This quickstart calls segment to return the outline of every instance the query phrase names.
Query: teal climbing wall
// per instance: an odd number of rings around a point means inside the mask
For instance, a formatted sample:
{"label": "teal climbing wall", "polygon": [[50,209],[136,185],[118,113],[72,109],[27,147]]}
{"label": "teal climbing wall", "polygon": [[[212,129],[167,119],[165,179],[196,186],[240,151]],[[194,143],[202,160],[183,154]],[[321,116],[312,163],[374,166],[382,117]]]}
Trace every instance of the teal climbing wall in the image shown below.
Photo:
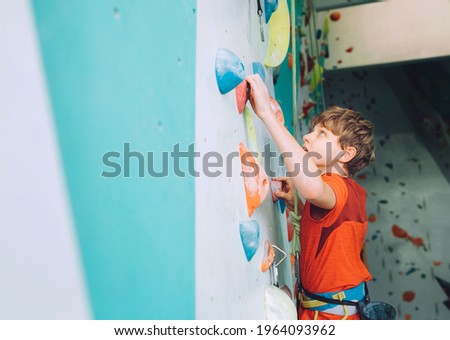
{"label": "teal climbing wall", "polygon": [[293,134],[293,117],[292,113],[293,109],[292,90],[292,72],[288,66],[287,57],[280,66],[280,72],[277,81],[275,85],[275,89],[276,97],[279,102],[281,107],[284,114],[286,128]]}
{"label": "teal climbing wall", "polygon": [[[143,177],[139,177],[138,158],[131,158],[130,177],[124,177],[124,144],[129,143],[131,151],[142,152],[145,162],[149,158],[146,152],[154,152],[155,160],[154,169],[159,171],[163,166],[160,152],[173,150],[175,144],[180,143],[181,151],[194,141],[195,89],[196,0],[171,1],[139,0],[132,1],[108,0],[89,1],[33,0],[33,8],[65,173],[94,319],[191,319],[195,314],[194,250],[195,246],[194,179],[176,177],[170,167],[168,177],[154,179],[145,172]],[[114,168],[105,166],[102,161],[103,154],[111,151],[120,153],[120,158],[113,159],[123,170],[118,177],[103,177],[102,172],[114,172]]]}

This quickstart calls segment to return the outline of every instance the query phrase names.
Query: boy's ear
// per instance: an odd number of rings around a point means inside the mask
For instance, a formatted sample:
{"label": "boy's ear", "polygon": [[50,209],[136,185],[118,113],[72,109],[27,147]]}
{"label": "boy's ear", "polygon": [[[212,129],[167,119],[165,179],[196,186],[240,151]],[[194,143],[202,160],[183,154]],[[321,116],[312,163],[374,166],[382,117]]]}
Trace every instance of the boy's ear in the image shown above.
{"label": "boy's ear", "polygon": [[353,147],[348,147],[343,150],[343,153],[340,159],[338,160],[344,163],[346,163],[353,159],[355,157],[356,153],[356,149]]}

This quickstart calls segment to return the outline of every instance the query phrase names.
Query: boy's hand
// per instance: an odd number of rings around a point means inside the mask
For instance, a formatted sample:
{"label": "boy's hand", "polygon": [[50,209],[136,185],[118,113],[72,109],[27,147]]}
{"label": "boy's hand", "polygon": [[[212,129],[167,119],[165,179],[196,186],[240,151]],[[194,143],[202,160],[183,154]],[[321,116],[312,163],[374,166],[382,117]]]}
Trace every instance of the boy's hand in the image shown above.
{"label": "boy's hand", "polygon": [[294,188],[292,184],[288,178],[284,177],[279,177],[277,178],[273,178],[273,180],[277,180],[282,182],[282,190],[274,193],[277,197],[279,197],[283,199],[286,205],[289,210],[294,211],[294,197],[295,193]]}
{"label": "boy's hand", "polygon": [[258,73],[253,75],[249,75],[244,79],[251,85],[251,90],[249,100],[254,111],[260,119],[264,120],[267,116],[276,114],[273,111],[268,90],[266,86],[259,75]]}

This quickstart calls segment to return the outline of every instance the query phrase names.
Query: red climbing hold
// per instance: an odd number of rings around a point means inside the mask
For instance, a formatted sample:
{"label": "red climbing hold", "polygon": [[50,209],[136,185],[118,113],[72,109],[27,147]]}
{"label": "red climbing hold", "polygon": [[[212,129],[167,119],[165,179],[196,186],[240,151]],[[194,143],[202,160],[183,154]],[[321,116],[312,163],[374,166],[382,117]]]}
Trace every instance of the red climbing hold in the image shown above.
{"label": "red climbing hold", "polygon": [[408,237],[408,233],[403,229],[398,226],[399,225],[394,224],[392,227],[392,232],[395,237],[400,238],[406,238]]}
{"label": "red climbing hold", "polygon": [[307,101],[309,102],[304,101],[302,107],[302,111],[303,115],[302,118],[304,118],[308,116],[309,110],[315,106],[316,104],[316,103],[312,101]]}
{"label": "red climbing hold", "polygon": [[363,180],[367,179],[367,174],[365,173],[362,174],[357,176],[358,179]]}
{"label": "red climbing hold", "polygon": [[247,102],[249,98],[250,88],[248,82],[244,79],[235,89],[236,102],[237,104],[238,112],[241,114],[244,110]]}
{"label": "red climbing hold", "polygon": [[405,291],[402,296],[402,297],[405,302],[409,302],[413,301],[415,297],[415,293],[412,291]]}
{"label": "red climbing hold", "polygon": [[272,179],[270,183],[271,184],[270,188],[271,188],[272,199],[275,204],[279,199],[279,197],[275,195],[275,192],[283,190],[282,189],[282,181],[278,180]]}
{"label": "red climbing hold", "polygon": [[424,242],[422,238],[418,237],[413,237],[409,236],[407,237],[409,241],[415,245],[415,246],[420,247],[424,245]]}
{"label": "red climbing hold", "polygon": [[330,19],[333,21],[338,21],[341,17],[341,13],[337,11],[333,12],[330,15]]}

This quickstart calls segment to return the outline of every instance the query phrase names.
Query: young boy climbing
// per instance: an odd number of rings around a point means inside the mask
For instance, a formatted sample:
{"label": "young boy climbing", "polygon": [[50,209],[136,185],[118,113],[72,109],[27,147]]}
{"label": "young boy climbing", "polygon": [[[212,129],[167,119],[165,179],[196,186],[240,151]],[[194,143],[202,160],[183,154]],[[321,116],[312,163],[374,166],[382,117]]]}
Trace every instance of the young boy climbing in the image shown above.
{"label": "young boy climbing", "polygon": [[[270,104],[269,92],[259,75],[251,75],[246,78],[251,87],[250,102],[256,114],[264,123],[284,158],[284,162],[289,180],[285,179],[284,190],[275,194],[284,199],[288,207],[293,209],[294,195],[293,185],[305,200],[305,204],[300,204],[297,214],[302,215],[300,226],[300,245],[301,309],[299,313],[299,319],[361,319],[356,306],[332,303],[337,300],[352,301],[362,301],[365,296],[365,282],[372,279],[371,275],[360,257],[367,229],[366,204],[366,191],[351,177],[374,160],[373,125],[354,111],[337,107],[330,107],[314,119],[312,131],[303,137],[304,142],[301,147],[288,131],[277,119]],[[332,300],[324,303],[323,298]]]}

